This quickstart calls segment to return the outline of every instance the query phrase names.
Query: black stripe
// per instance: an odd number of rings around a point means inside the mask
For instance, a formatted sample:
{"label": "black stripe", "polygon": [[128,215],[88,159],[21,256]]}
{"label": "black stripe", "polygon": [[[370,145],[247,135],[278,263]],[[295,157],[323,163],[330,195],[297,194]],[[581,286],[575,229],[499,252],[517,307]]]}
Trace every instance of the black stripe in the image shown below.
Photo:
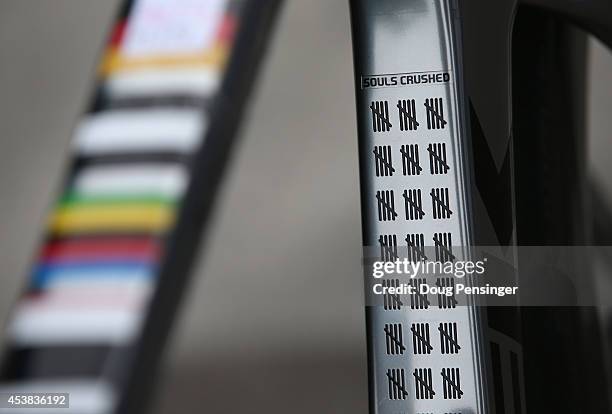
{"label": "black stripe", "polygon": [[102,110],[135,109],[133,108],[143,109],[147,109],[159,107],[186,108],[206,109],[210,107],[211,96],[204,96],[192,95],[187,93],[183,94],[170,93],[170,94],[151,95],[114,98],[109,96],[104,89],[100,89],[97,105],[92,109],[95,113]]}
{"label": "black stripe", "polygon": [[139,239],[163,242],[165,238],[156,234],[152,234],[148,232],[114,232],[110,235],[94,234],[71,234],[63,236],[59,236],[52,234],[48,234],[48,236],[45,240],[45,244],[56,242],[70,241],[103,239],[112,238],[122,238]]}
{"label": "black stripe", "polygon": [[77,345],[63,345],[35,348],[25,348],[17,347],[9,348],[5,354],[0,377],[3,381],[36,380],[82,377],[98,377],[102,375],[113,378],[117,375],[117,370],[121,370],[128,356],[127,349],[122,347],[113,347],[106,345],[93,345],[89,346]]}
{"label": "black stripe", "polygon": [[73,171],[81,168],[98,165],[133,164],[188,164],[193,154],[170,151],[161,151],[159,152],[137,152],[131,153],[127,152],[115,153],[110,153],[88,156],[80,156],[74,159],[73,164]]}

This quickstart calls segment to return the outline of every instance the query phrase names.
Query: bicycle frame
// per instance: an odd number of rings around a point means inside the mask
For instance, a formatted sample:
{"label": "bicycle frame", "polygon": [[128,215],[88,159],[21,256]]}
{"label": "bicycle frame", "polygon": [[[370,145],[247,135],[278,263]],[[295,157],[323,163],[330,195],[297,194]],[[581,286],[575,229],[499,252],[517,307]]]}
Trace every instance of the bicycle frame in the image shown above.
{"label": "bicycle frame", "polygon": [[[278,0],[193,2],[176,17],[166,2],[136,2],[130,0],[123,2],[105,51],[92,101],[75,134],[73,156],[29,282],[9,322],[2,368],[3,392],[72,392],[69,412],[144,412],[161,353],[186,283],[238,125],[279,4]],[[186,33],[176,23],[195,31],[197,38],[184,37],[179,53],[154,35],[157,28],[150,19],[157,23],[166,21],[170,35]],[[101,310],[112,323],[112,312],[119,310],[121,324],[97,326],[92,315]],[[105,301],[121,294],[113,284],[123,285],[124,302],[109,306]],[[77,316],[76,329],[62,316],[62,305]],[[74,310],[75,293],[85,295],[90,303]],[[64,295],[58,318],[53,297],[59,291]],[[31,304],[51,314],[47,321],[33,313]],[[108,126],[119,125],[119,137]],[[82,282],[80,287],[69,281],[72,277]],[[216,32],[206,33],[209,24]],[[146,123],[156,124],[156,128],[147,128]],[[32,323],[42,329],[32,329]]]}
{"label": "bicycle frame", "polygon": [[[473,246],[496,246],[509,252],[517,264],[522,263],[517,245],[587,245],[592,242],[588,231],[583,146],[584,35],[568,24],[577,24],[612,45],[612,3],[600,0],[578,2],[570,0],[350,0],[356,85],[364,254],[367,260],[393,261],[403,249],[410,255],[432,255],[442,262],[474,258]],[[610,412],[606,382],[602,372],[604,350],[594,343],[600,336],[593,307],[487,307],[473,301],[459,305],[439,296],[436,303],[416,296],[410,304],[388,294],[377,300],[369,297],[366,308],[371,413],[523,413],[531,411]],[[163,252],[156,266],[153,293],[143,312],[143,324],[136,337],[118,346],[110,376],[107,368],[91,375],[111,382],[117,393],[107,411],[132,414],[144,411],[158,361],[188,277],[256,71],[280,0],[250,1],[240,5],[235,41],[217,93],[208,97],[162,96],[161,105],[195,108],[208,114],[209,124],[201,143],[181,160],[188,172],[188,186],[176,205],[176,219],[158,238]],[[27,353],[18,365],[14,343],[9,340],[2,373],[3,381],[29,381],[35,376]],[[140,107],[140,99],[117,103],[102,94],[95,95],[90,112]],[[493,270],[529,289],[529,276],[499,265]],[[78,156],[69,169],[66,188],[72,186],[74,172],[83,166]],[[119,18],[129,18],[134,3],[127,0]],[[564,199],[568,186],[578,196],[569,204]],[[366,289],[370,289],[371,269],[365,266]],[[546,149],[553,141],[559,145],[554,153]],[[561,316],[567,323],[560,327],[554,323]],[[562,390],[582,390],[580,397]],[[73,350],[83,345],[77,341],[69,343]],[[440,346],[429,340],[439,334]],[[439,279],[440,287],[451,282]]]}
{"label": "bicycle frame", "polygon": [[[569,18],[610,44],[609,3],[544,2],[426,1],[405,2],[355,0],[351,2],[354,41],[364,237],[364,247],[381,247],[380,261],[393,260],[400,246],[409,256],[432,245],[431,255],[452,245],[462,258],[470,257],[464,246],[500,246],[506,249],[522,245],[570,246],[588,244],[583,141],[584,79],[584,36],[557,17]],[[609,412],[609,404],[594,308],[586,307],[501,307],[483,308],[473,304],[459,310],[442,304],[414,303],[412,297],[409,304],[367,306],[371,412],[476,412],[519,413],[529,411]],[[452,351],[429,345],[437,327],[448,336],[448,324],[454,325]],[[405,78],[424,73],[449,73],[450,81],[407,82]],[[397,331],[413,336],[414,349],[389,349],[389,341],[398,341]],[[418,146],[427,146],[430,158],[419,171]],[[517,274],[521,289],[530,289],[530,274]],[[440,224],[440,205],[456,218]],[[568,190],[558,186],[569,186],[577,196],[570,204],[563,199]],[[433,117],[443,117],[449,128],[429,125]],[[569,392],[559,396],[559,390],[582,390],[581,399]],[[446,114],[430,104],[433,98],[439,100]],[[425,202],[431,189],[431,211],[424,210]],[[391,153],[395,156],[397,170],[390,170]],[[589,345],[569,338],[589,338]],[[448,192],[440,201],[438,186]],[[544,148],[558,143],[554,154]],[[564,327],[554,322],[560,318],[568,322]],[[449,150],[441,158],[440,144]],[[511,255],[521,264],[517,250]],[[442,174],[436,169],[444,161]]]}

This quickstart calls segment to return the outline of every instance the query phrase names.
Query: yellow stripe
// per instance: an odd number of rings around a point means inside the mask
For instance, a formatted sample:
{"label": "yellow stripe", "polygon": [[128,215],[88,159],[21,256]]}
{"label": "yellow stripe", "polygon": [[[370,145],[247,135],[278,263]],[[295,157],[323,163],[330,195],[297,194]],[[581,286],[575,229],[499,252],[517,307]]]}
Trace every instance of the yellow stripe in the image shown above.
{"label": "yellow stripe", "polygon": [[161,232],[167,230],[173,223],[175,214],[173,208],[161,205],[156,206],[133,204],[134,205],[104,206],[85,206],[60,208],[51,216],[50,225],[51,231],[60,234],[90,232],[137,231]]}
{"label": "yellow stripe", "polygon": [[170,68],[180,66],[211,68],[221,68],[225,62],[228,54],[228,49],[224,44],[219,44],[202,54],[172,55],[162,55],[139,58],[132,58],[122,55],[120,51],[114,48],[108,50],[102,62],[100,69],[101,75],[106,76],[116,71],[126,71],[144,69],[155,67],[161,67]]}

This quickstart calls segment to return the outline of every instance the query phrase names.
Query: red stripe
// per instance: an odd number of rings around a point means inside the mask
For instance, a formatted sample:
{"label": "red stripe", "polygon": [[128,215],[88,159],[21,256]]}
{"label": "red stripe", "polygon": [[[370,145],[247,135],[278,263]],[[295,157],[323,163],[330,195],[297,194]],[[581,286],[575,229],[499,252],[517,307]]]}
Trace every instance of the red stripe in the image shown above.
{"label": "red stripe", "polygon": [[237,26],[237,20],[235,16],[231,14],[226,14],[223,19],[219,26],[217,35],[216,36],[217,41],[223,44],[230,43],[233,39]]}
{"label": "red stripe", "polygon": [[159,243],[149,238],[106,238],[102,239],[81,239],[53,242],[45,246],[42,253],[42,259],[47,262],[85,261],[108,260],[136,260],[153,261],[159,258],[161,251],[161,247]]}
{"label": "red stripe", "polygon": [[109,41],[109,46],[113,47],[117,47],[121,44],[125,32],[126,24],[125,20],[124,20],[117,22],[111,34]]}

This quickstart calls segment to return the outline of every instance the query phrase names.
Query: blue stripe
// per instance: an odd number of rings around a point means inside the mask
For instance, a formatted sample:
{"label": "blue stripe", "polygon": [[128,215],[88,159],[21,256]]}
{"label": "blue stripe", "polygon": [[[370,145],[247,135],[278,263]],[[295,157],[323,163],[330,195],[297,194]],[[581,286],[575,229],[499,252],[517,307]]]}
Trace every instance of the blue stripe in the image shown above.
{"label": "blue stripe", "polygon": [[35,270],[32,279],[32,287],[38,289],[45,288],[50,282],[61,280],[74,280],[80,283],[84,280],[123,279],[152,279],[156,270],[155,266],[141,262],[100,262],[96,263],[44,264],[38,266]]}

